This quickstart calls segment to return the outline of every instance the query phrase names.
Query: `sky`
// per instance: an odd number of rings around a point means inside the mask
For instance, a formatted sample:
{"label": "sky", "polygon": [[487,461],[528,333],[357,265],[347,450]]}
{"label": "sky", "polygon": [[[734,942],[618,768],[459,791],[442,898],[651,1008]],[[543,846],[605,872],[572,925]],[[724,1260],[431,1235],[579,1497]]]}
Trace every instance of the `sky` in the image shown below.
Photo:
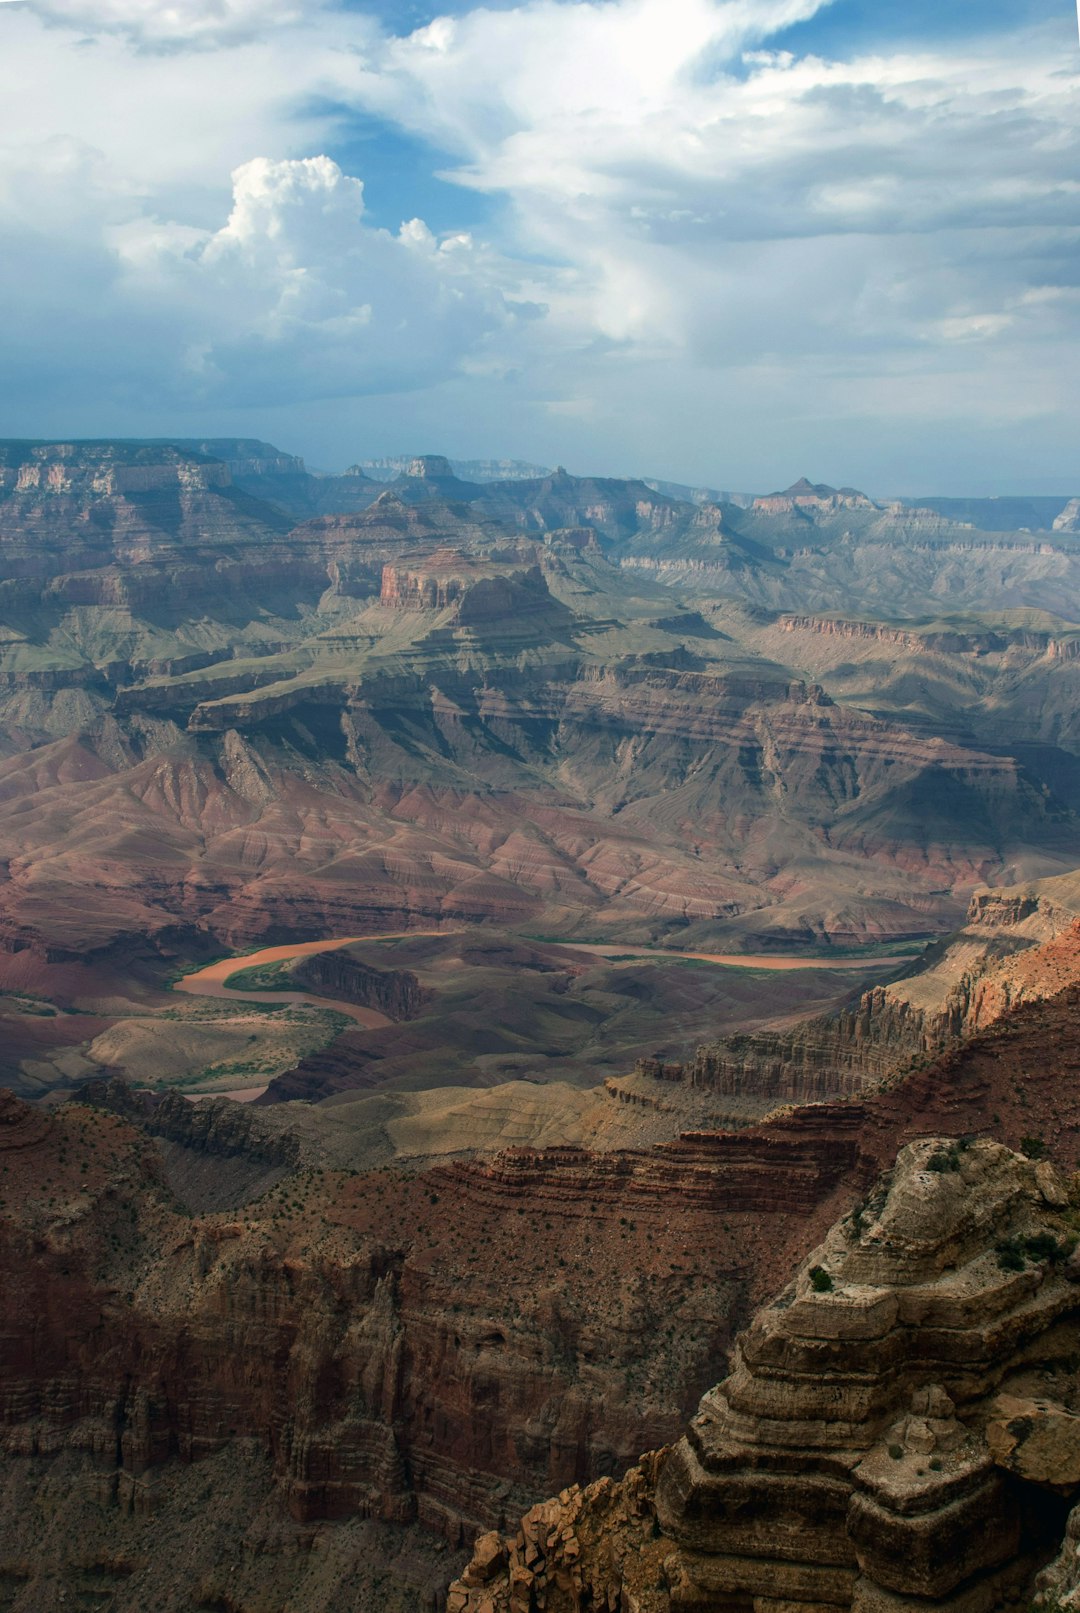
{"label": "sky", "polygon": [[412,0],[0,0],[0,435],[21,437],[242,435],[264,437],[325,470],[396,452],[520,458],[603,475],[640,474],[734,490],[766,491],[804,476],[884,494],[1080,493],[1080,51],[1075,0],[512,0],[438,7]]}

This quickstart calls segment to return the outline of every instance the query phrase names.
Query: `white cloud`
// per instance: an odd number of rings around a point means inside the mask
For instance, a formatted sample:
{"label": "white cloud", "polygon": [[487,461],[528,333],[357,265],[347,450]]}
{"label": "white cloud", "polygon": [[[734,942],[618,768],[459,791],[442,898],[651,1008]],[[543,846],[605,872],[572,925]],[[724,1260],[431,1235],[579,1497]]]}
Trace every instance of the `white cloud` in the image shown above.
{"label": "white cloud", "polygon": [[[911,268],[925,265],[923,249],[899,245],[902,237],[961,229],[1057,230],[1075,227],[1080,124],[1077,75],[1064,72],[1053,40],[1019,36],[1008,47],[971,42],[949,53],[869,55],[844,63],[743,48],[819,5],[653,0],[567,7],[538,0],[510,12],[474,12],[468,18],[389,43],[361,79],[360,95],[387,115],[459,153],[461,182],[513,199],[524,240],[579,270],[587,322],[614,339],[698,341],[706,302],[721,306],[747,243],[835,238],[839,278],[874,257],[864,240],[889,237],[898,275],[887,301],[905,300]],[[1020,247],[990,243],[987,258],[998,266],[1031,250],[1027,240]],[[922,285],[927,298],[954,296],[944,275]],[[870,301],[863,298],[863,339],[868,335]],[[1005,272],[1002,294],[1018,292]]]}
{"label": "white cloud", "polygon": [[206,48],[253,37],[270,29],[296,25],[321,7],[308,0],[302,5],[293,0],[175,0],[170,4],[160,4],[155,0],[27,0],[29,8],[43,19],[91,33],[118,33],[147,48]]}
{"label": "white cloud", "polygon": [[[101,183],[99,158],[83,149],[58,153],[49,147],[0,195],[0,220],[12,245],[0,274],[4,303],[31,309],[34,317],[0,329],[0,354],[8,374],[20,373],[31,394],[63,378],[73,402],[87,387],[101,396],[143,387],[168,403],[263,407],[281,402],[397,391],[433,384],[454,373],[496,334],[505,339],[529,309],[510,306],[484,275],[485,255],[459,234],[441,242],[417,219],[394,235],[363,221],[363,185],[324,156],[300,160],[254,159],[233,173],[233,210],[218,230],[205,230],[141,216],[123,218],[123,200]],[[26,199],[44,176],[61,225],[40,236],[19,227]],[[44,328],[49,305],[59,310],[53,333]],[[34,286],[15,285],[14,263],[20,283],[32,264]],[[71,341],[72,307],[81,333]]]}
{"label": "white cloud", "polygon": [[[281,32],[201,52],[196,61],[183,52],[137,53],[125,38],[109,33],[88,40],[78,31],[49,26],[19,3],[0,13],[0,102],[4,109],[2,140],[7,151],[0,170],[19,162],[19,149],[31,150],[62,137],[98,151],[118,181],[143,194],[158,213],[178,206],[210,221],[229,195],[229,172],[256,154],[300,155],[323,149],[329,126],[325,115],[307,111],[307,99],[324,81],[332,85],[339,56],[335,31],[318,12],[312,28]],[[361,19],[356,28],[359,43],[374,30]]]}
{"label": "white cloud", "polygon": [[[954,40],[948,50],[877,50],[839,61],[769,48],[779,29],[823,11],[827,0],[541,0],[443,18],[399,38],[361,14],[276,0],[195,0],[169,8],[121,0],[32,0],[0,18],[0,96],[22,146],[0,162],[8,241],[0,276],[8,305],[32,311],[0,340],[10,348],[43,323],[22,373],[40,390],[81,352],[105,395],[205,402],[361,397],[383,389],[454,387],[446,422],[565,421],[608,457],[640,433],[655,467],[720,481],[738,480],[738,467],[679,458],[718,430],[771,435],[789,400],[808,441],[826,414],[850,424],[847,396],[867,421],[923,413],[936,442],[951,411],[991,424],[1038,415],[1038,400],[1075,418],[1064,377],[1077,347],[1076,211],[1080,97],[1057,33],[1018,29],[1010,38]],[[391,234],[364,220],[362,187],[323,156],[349,107],[434,144],[457,183],[502,202],[492,242],[410,221]],[[63,315],[45,329],[47,295],[65,298]],[[544,305],[544,319],[524,319],[520,303]],[[172,46],[203,46],[197,65]],[[520,437],[505,449],[543,455]],[[564,444],[548,457],[583,458]]]}

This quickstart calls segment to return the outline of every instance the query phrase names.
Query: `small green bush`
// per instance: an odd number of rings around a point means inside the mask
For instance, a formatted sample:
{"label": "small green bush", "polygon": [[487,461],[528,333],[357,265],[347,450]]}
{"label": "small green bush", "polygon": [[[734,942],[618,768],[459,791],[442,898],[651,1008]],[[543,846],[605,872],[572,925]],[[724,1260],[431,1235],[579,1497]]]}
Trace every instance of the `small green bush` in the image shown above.
{"label": "small green bush", "polygon": [[942,1148],[928,1158],[926,1169],[940,1173],[960,1171],[960,1147],[956,1143],[947,1148]]}
{"label": "small green bush", "polygon": [[1032,1260],[1048,1262],[1054,1264],[1066,1258],[1071,1252],[1070,1241],[1059,1242],[1050,1232],[1042,1232],[1028,1237],[1024,1240],[1024,1247],[1027,1254]]}

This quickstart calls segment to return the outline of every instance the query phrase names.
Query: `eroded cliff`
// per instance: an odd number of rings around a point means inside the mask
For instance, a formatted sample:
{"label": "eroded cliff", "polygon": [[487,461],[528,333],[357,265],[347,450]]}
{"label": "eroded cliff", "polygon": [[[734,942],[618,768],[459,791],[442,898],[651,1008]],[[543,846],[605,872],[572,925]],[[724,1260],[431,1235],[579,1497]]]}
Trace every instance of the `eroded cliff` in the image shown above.
{"label": "eroded cliff", "polygon": [[[1013,1010],[981,1037],[863,1101],[803,1107],[736,1134],[699,1133],[663,1147],[597,1155],[583,1149],[523,1150],[417,1172],[327,1169],[295,1155],[280,1126],[219,1102],[203,1112],[174,1099],[172,1118],[136,1099],[103,1112],[74,1102],[51,1112],[6,1098],[0,1112],[0,1379],[4,1389],[2,1439],[20,1495],[64,1472],[94,1474],[93,1528],[84,1519],[83,1567],[111,1536],[113,1514],[184,1494],[182,1473],[249,1441],[261,1477],[259,1506],[284,1509],[302,1528],[268,1529],[264,1560],[232,1603],[239,1613],[264,1613],[282,1553],[330,1550],[329,1523],[362,1515],[397,1529],[416,1519],[452,1542],[515,1517],[539,1496],[618,1474],[642,1451],[674,1443],[702,1393],[724,1376],[734,1332],[860,1199],[867,1228],[892,1225],[871,1190],[901,1144],[925,1135],[986,1132],[1072,1164],[1080,1147],[1076,1044],[1080,988],[1053,999]],[[230,1174],[251,1153],[247,1201],[213,1213],[192,1213],[176,1196],[191,1178],[176,1174],[171,1149],[205,1155]],[[1062,1291],[1056,1267],[1032,1289],[1042,1266],[1022,1240],[1018,1301]],[[0,1571],[18,1578],[24,1609],[40,1589],[14,1543],[0,1551]],[[897,1419],[890,1381],[880,1383],[865,1450]],[[825,1244],[837,1288],[855,1282],[856,1243]],[[999,1159],[991,1143],[960,1151],[942,1192],[958,1195],[970,1159]],[[131,1545],[131,1597],[114,1605],[134,1612],[148,1547]],[[1039,1236],[1005,1207],[995,1241]],[[189,1531],[191,1574],[221,1567]],[[890,1343],[910,1365],[904,1329]],[[1018,1378],[1009,1392],[1032,1398]]]}
{"label": "eroded cliff", "polygon": [[871,987],[847,1008],[785,1028],[738,1035],[702,1047],[691,1063],[643,1064],[643,1069],[720,1094],[753,1094],[768,1098],[809,1101],[859,1093],[875,1082],[959,1043],[996,1022],[1013,1007],[1054,996],[1075,978],[1080,964],[1080,885],[1074,874],[1011,890],[977,892],[970,901],[965,927],[944,942],[933,945],[913,967],[886,985]]}
{"label": "eroded cliff", "polygon": [[993,1143],[927,1139],[904,1148],[893,1169],[805,1261],[796,1277],[738,1341],[729,1375],[704,1397],[686,1435],[674,1446],[644,1458],[621,1482],[571,1488],[526,1514],[516,1535],[482,1537],[470,1565],[450,1592],[449,1613],[577,1613],[586,1608],[662,1613],[677,1608],[712,1610],[961,1608],[990,1610],[1013,1606],[1063,1530],[1065,1496],[1080,1482],[1076,1317],[1080,1309],[1080,1264],[1073,1257],[1080,1183]]}

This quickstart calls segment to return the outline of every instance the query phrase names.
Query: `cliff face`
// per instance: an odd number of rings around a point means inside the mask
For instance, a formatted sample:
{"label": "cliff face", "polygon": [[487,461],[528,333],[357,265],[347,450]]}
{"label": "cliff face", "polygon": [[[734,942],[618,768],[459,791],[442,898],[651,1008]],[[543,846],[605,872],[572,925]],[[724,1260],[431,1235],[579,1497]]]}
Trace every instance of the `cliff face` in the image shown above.
{"label": "cliff face", "polygon": [[509,624],[521,616],[541,612],[561,614],[547,588],[539,565],[528,563],[532,556],[504,559],[497,557],[474,558],[444,546],[420,560],[389,563],[383,568],[380,604],[395,609],[440,612],[456,606],[456,620],[463,626],[476,623]]}
{"label": "cliff face", "polygon": [[369,965],[344,949],[319,953],[302,959],[292,972],[302,985],[316,994],[377,1009],[396,1022],[411,1019],[420,1011],[428,996],[415,974],[407,970],[380,970]]}
{"label": "cliff face", "polygon": [[[7,1450],[68,1449],[110,1457],[135,1484],[169,1461],[199,1461],[239,1437],[255,1438],[271,1463],[291,1513],[305,1519],[367,1515],[402,1521],[416,1516],[452,1538],[539,1489],[621,1465],[641,1444],[669,1437],[722,1358],[741,1296],[728,1234],[698,1199],[674,1211],[657,1192],[644,1195],[640,1235],[630,1224],[623,1181],[598,1181],[595,1211],[588,1196],[592,1162],[582,1159],[571,1197],[534,1195],[526,1175],[447,1168],[415,1178],[300,1172],[239,1213],[193,1217],[177,1212],[152,1143],[119,1117],[71,1105],[51,1117],[11,1099],[3,1107],[4,1206],[0,1212],[0,1266],[4,1271],[0,1360]],[[531,1249],[527,1280],[509,1280],[524,1241]],[[219,1151],[232,1143],[213,1126],[203,1144]],[[628,1271],[624,1255],[633,1242],[645,1255]],[[158,1132],[176,1128],[159,1114]],[[25,1282],[11,1279],[29,1261]]]}
{"label": "cliff face", "polygon": [[640,1610],[768,1608],[999,1608],[1011,1604],[1060,1534],[1064,1511],[1053,1495],[1080,1477],[1072,1402],[1080,1389],[1072,1343],[1080,1301],[1080,1264],[1068,1257],[1076,1242],[1068,1183],[1047,1164],[1034,1164],[994,1143],[925,1140],[903,1149],[894,1170],[806,1261],[792,1284],[757,1316],[737,1345],[730,1374],[704,1397],[686,1435],[672,1448],[647,1457],[619,1483],[572,1489],[526,1514],[516,1536],[484,1536],[464,1576],[450,1589],[449,1613],[545,1608],[553,1613],[599,1606]]}
{"label": "cliff face", "polygon": [[[483,1163],[360,1176],[290,1163],[290,1141],[263,1116],[237,1116],[233,1105],[119,1103],[122,1114],[70,1104],[51,1112],[6,1098],[0,1106],[0,1442],[21,1475],[43,1459],[96,1474],[99,1540],[112,1539],[111,1507],[135,1513],[182,1491],[180,1475],[248,1441],[276,1501],[307,1533],[306,1553],[327,1518],[417,1519],[452,1540],[518,1516],[536,1497],[619,1473],[642,1451],[675,1442],[702,1393],[724,1376],[734,1331],[860,1198],[871,1202],[810,1261],[834,1272],[834,1310],[807,1296],[805,1273],[738,1358],[729,1396],[749,1409],[735,1431],[748,1447],[716,1459],[735,1487],[720,1519],[706,1496],[697,1512],[712,1558],[753,1556],[721,1529],[757,1515],[772,1470],[810,1474],[809,1494],[834,1498],[825,1517],[830,1596],[797,1593],[790,1569],[787,1601],[832,1604],[851,1587],[851,1555],[838,1521],[856,1492],[878,1495],[860,1462],[882,1442],[901,1444],[912,1484],[952,1481],[952,1445],[920,1452],[921,1430],[893,1436],[893,1423],[919,1414],[908,1395],[936,1382],[972,1428],[990,1377],[1056,1315],[1066,1283],[1028,1247],[1063,1209],[1034,1202],[1032,1182],[1058,1186],[988,1143],[957,1152],[958,1169],[930,1173],[926,1243],[871,1188],[900,1143],[991,1126],[1011,1144],[1038,1133],[1051,1155],[1072,1162],[1080,1148],[1075,1072],[1080,989],[1015,1011],[984,1037],[864,1102],[809,1106],[735,1135],[704,1133],[655,1150],[596,1156],[583,1149],[512,1151]],[[229,1173],[250,1153],[259,1197],[214,1214],[185,1211],[170,1184],[184,1185],[164,1147],[207,1156]],[[805,1585],[819,1586],[816,1525],[796,1510],[783,1563],[809,1564]],[[275,1543],[236,1607],[255,1613],[270,1594],[287,1535],[266,1516]],[[1005,1278],[991,1253],[979,1268],[968,1237],[1019,1248],[1024,1269]],[[672,1503],[650,1499],[638,1522],[682,1531]],[[897,1180],[925,1182],[925,1147]],[[880,1334],[854,1335],[852,1318],[885,1318]],[[894,1245],[923,1264],[886,1272]],[[693,1579],[698,1546],[672,1533]],[[1032,1397],[1019,1376],[994,1381],[1016,1399]],[[925,1310],[939,1293],[954,1309],[947,1324]],[[911,1290],[893,1314],[888,1288]],[[813,1387],[822,1362],[828,1391]],[[978,1310],[986,1292],[999,1311]]]}
{"label": "cliff face", "polygon": [[956,627],[905,629],[886,623],[792,614],[780,617],[776,624],[779,631],[790,634],[804,634],[883,645],[916,655],[970,656],[1002,655],[1012,651],[1017,662],[1024,651],[1056,660],[1071,660],[1080,657],[1080,637],[1070,632],[1058,632],[1019,627],[1008,630],[972,627],[966,630]]}
{"label": "cliff face", "polygon": [[1019,1004],[1053,997],[1075,977],[1080,964],[1080,893],[1075,876],[1064,876],[1018,891],[980,892],[970,900],[966,927],[948,941],[930,948],[921,963],[898,980],[866,991],[852,1007],[798,1024],[788,1031],[755,1032],[701,1048],[692,1063],[664,1067],[664,1077],[723,1094],[752,1093],[771,1098],[807,1101],[857,1093],[876,1080],[945,1049],[991,1025]]}
{"label": "cliff face", "polygon": [[813,484],[806,478],[802,478],[784,492],[761,496],[754,499],[751,507],[753,511],[769,515],[787,515],[798,513],[810,518],[846,510],[874,511],[881,508],[865,495],[852,488],[835,489],[823,484]]}

